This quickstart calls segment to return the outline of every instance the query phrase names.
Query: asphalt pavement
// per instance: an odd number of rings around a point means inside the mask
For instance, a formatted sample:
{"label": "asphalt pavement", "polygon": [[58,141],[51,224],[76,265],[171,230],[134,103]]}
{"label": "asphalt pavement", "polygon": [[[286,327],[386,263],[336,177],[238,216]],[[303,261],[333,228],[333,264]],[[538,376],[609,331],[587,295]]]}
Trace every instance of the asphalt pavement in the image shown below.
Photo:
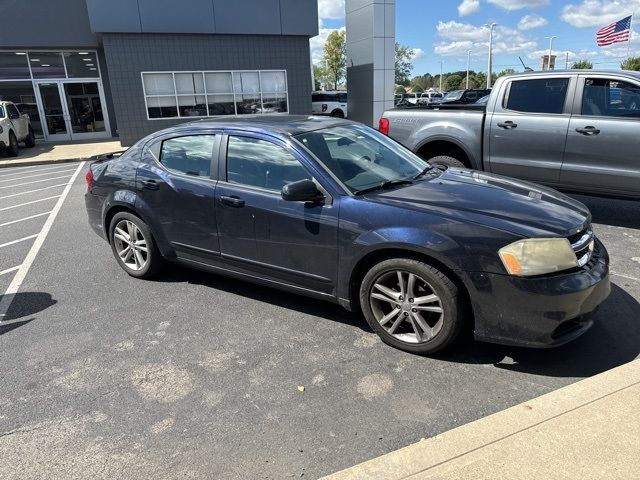
{"label": "asphalt pavement", "polygon": [[[108,244],[89,230],[84,207],[84,166],[66,165],[8,168],[0,170],[0,295],[16,285],[16,277],[23,278],[13,299],[0,324],[0,446],[2,478],[302,478],[317,478],[512,406],[632,360],[640,355],[640,208],[639,202],[576,196],[593,210],[596,233],[611,252],[612,294],[596,315],[596,325],[584,336],[566,346],[551,350],[528,350],[466,341],[436,358],[415,356],[386,346],[370,330],[363,319],[335,305],[176,266],[154,281],[135,280],[117,266]],[[62,197],[74,173],[78,176]]]}

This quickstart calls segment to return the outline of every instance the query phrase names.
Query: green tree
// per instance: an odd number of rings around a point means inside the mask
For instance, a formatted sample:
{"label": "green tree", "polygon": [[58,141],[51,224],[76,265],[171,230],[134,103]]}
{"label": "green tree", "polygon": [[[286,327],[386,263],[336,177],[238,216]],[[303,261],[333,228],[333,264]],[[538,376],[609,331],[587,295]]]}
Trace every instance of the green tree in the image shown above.
{"label": "green tree", "polygon": [[413,68],[411,60],[413,56],[413,53],[411,49],[396,42],[395,47],[395,82],[402,85],[409,86],[409,77]]}
{"label": "green tree", "polygon": [[487,81],[487,77],[485,73],[481,72],[477,72],[470,78],[473,78],[474,87],[477,88],[485,88],[486,86]]}
{"label": "green tree", "polygon": [[624,70],[629,70],[640,71],[640,57],[630,57],[621,63],[621,68]]}
{"label": "green tree", "polygon": [[460,88],[463,80],[460,75],[456,74],[451,74],[446,77],[445,83],[448,90],[456,90]]}
{"label": "green tree", "polygon": [[326,69],[321,65],[317,65],[313,64],[314,82],[314,90],[320,90],[323,83],[328,83],[329,80]]}
{"label": "green tree", "polygon": [[395,94],[401,94],[406,93],[406,90],[404,86],[400,85],[396,85],[395,90]]}
{"label": "green tree", "polygon": [[346,68],[347,64],[346,55],[346,30],[331,32],[328,36],[324,47],[323,60],[327,74],[336,89],[346,74]]}
{"label": "green tree", "polygon": [[515,74],[516,72],[514,69],[510,68],[503,70],[497,74],[497,77],[501,77],[502,76]]}
{"label": "green tree", "polygon": [[414,92],[416,87],[420,89],[420,91],[424,91],[429,88],[428,82],[426,77],[424,76],[415,76],[410,82],[410,87]]}
{"label": "green tree", "polygon": [[593,64],[589,61],[585,59],[583,59],[573,63],[571,67],[573,69],[593,69]]}

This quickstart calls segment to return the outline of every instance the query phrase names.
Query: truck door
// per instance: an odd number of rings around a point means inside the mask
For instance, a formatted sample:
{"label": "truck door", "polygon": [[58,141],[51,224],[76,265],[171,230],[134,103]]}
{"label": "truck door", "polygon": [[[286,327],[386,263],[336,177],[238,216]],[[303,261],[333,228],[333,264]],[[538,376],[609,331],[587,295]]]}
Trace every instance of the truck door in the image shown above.
{"label": "truck door", "polygon": [[640,137],[638,133],[640,125],[640,83],[626,78],[607,75],[584,75],[579,78],[573,114],[570,121],[564,158],[560,179],[561,184],[568,187],[584,190],[636,195],[640,195]]}
{"label": "truck door", "polygon": [[532,77],[518,78],[506,81],[501,88],[494,106],[494,111],[485,125],[486,158],[490,172],[496,173],[536,182],[551,184],[558,184],[570,118],[570,104],[572,99],[568,94],[576,80],[570,76]]}

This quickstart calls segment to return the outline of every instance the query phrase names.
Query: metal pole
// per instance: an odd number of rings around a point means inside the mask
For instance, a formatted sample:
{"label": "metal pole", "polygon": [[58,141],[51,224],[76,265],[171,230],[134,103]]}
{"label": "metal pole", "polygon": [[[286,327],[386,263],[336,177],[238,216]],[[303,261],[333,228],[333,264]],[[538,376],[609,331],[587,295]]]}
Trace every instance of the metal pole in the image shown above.
{"label": "metal pole", "polygon": [[493,30],[498,23],[491,23],[489,26],[490,31],[489,38],[489,46],[488,65],[486,89],[491,89],[492,79],[492,44]]}
{"label": "metal pole", "polygon": [[566,52],[566,54],[565,69],[568,70],[569,68],[569,52]]}
{"label": "metal pole", "polygon": [[441,94],[442,92],[442,85],[443,65],[443,61],[440,61],[440,71],[439,88]]}
{"label": "metal pole", "polygon": [[552,47],[553,39],[558,37],[556,36],[550,36],[549,38],[550,40],[548,56],[548,59],[547,70],[551,70],[551,63]]}
{"label": "metal pole", "polygon": [[469,74],[470,58],[471,50],[468,50],[467,55],[466,77],[466,89],[469,89]]}
{"label": "metal pole", "polygon": [[629,35],[627,49],[627,54],[626,56],[628,60],[630,57],[630,44],[632,33],[633,33],[632,28],[633,18],[635,14],[635,11],[631,16],[629,28]]}

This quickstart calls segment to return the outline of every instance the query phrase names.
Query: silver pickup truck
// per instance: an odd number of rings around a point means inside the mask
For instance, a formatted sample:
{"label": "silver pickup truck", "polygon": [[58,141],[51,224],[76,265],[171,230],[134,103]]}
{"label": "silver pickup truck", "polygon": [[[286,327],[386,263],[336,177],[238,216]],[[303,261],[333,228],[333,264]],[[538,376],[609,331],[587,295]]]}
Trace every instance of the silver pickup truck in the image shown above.
{"label": "silver pickup truck", "polygon": [[640,198],[640,73],[628,71],[606,71],[575,70],[516,74],[498,78],[484,109],[458,109],[398,108],[384,112],[379,125],[380,130],[433,164],[472,168],[524,179],[566,190]]}

